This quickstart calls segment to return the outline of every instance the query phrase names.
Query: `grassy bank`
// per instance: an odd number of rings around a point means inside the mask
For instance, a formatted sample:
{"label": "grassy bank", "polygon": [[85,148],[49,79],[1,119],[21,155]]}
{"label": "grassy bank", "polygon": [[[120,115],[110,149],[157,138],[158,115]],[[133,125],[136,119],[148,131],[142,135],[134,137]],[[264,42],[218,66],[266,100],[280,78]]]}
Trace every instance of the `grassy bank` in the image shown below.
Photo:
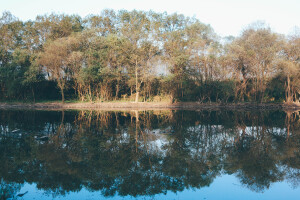
{"label": "grassy bank", "polygon": [[227,104],[221,103],[210,103],[188,102],[169,103],[165,102],[141,102],[137,103],[131,102],[103,102],[99,103],[83,102],[68,102],[64,103],[56,102],[48,102],[30,103],[10,102],[5,103],[0,103],[0,108],[9,109],[107,109],[168,109],[234,109],[277,109],[296,110],[300,110],[300,103],[289,103],[291,104],[283,103],[231,103]]}

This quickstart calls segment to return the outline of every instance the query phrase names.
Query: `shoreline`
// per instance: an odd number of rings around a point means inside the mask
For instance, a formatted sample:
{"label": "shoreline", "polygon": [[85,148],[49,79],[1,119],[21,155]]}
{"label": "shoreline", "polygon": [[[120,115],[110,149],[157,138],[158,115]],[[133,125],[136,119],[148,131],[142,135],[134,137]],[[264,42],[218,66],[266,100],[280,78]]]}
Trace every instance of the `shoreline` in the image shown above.
{"label": "shoreline", "polygon": [[42,110],[40,109],[51,110],[84,110],[88,109],[103,110],[114,110],[118,109],[133,110],[150,110],[165,109],[169,109],[178,110],[176,109],[185,110],[217,110],[221,109],[230,110],[241,110],[239,109],[248,110],[256,109],[261,110],[286,110],[295,111],[300,110],[300,103],[285,104],[287,103],[230,103],[226,104],[222,103],[210,103],[188,102],[169,103],[161,102],[141,102],[137,103],[131,102],[112,102],[92,103],[88,102],[80,103],[63,103],[55,102],[53,103],[0,103],[0,109],[35,109]]}

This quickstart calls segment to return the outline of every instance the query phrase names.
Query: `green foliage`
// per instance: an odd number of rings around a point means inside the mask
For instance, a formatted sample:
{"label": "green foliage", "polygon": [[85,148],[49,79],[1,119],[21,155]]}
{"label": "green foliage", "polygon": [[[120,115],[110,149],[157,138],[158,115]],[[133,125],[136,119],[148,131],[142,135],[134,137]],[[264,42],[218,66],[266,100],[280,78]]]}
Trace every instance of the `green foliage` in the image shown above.
{"label": "green foliage", "polygon": [[109,101],[121,99],[135,100],[150,101],[156,101],[160,99],[170,99],[170,101],[233,102],[247,101],[266,102],[298,101],[300,93],[300,65],[299,60],[300,44],[299,34],[286,38],[272,32],[270,28],[261,25],[251,26],[242,32],[241,36],[236,38],[230,38],[224,43],[220,42],[219,38],[211,27],[194,18],[190,18],[183,15],[140,11],[122,11],[105,10],[99,15],[92,15],[83,19],[77,15],[54,14],[37,16],[35,20],[22,22],[8,12],[4,12],[0,20],[0,100],[14,100],[57,99],[57,92],[59,88],[63,101],[65,91],[67,97],[87,101],[102,100]]}
{"label": "green foliage", "polygon": [[284,86],[286,81],[284,76],[281,75],[279,75],[275,77],[268,83],[267,91],[266,89],[266,94],[268,98],[269,101],[282,102],[285,100],[285,90]]}
{"label": "green foliage", "polygon": [[234,101],[235,82],[231,80],[227,80],[225,81],[210,81],[203,84],[199,87],[198,86],[199,95],[198,99],[203,102],[221,102],[225,103]]}

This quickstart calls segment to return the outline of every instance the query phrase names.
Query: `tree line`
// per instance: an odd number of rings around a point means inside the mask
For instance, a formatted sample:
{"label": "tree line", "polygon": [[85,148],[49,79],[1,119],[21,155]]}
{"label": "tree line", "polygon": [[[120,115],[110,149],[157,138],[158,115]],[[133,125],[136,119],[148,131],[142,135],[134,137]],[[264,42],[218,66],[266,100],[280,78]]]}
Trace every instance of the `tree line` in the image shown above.
{"label": "tree line", "polygon": [[139,101],[165,101],[236,102],[290,102],[299,101],[300,87],[300,33],[287,36],[276,33],[264,24],[252,24],[237,37],[230,37],[222,38],[216,34],[211,26],[202,23],[197,19],[178,14],[157,13],[152,11],[103,10],[99,15],[90,15],[84,18],[77,15],[54,14],[37,16],[35,20],[22,21],[15,17],[9,12],[3,12],[0,21],[0,100],[4,101],[17,100],[28,101],[62,99],[77,99],[81,101],[110,101],[114,100]]}

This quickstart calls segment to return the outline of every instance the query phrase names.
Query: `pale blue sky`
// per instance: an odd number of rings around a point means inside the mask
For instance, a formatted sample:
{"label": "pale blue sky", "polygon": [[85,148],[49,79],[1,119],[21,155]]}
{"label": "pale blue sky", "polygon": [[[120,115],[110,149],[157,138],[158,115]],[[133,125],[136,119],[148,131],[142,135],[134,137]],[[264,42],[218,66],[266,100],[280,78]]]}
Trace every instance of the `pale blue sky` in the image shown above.
{"label": "pale blue sky", "polygon": [[151,10],[159,12],[167,11],[168,13],[172,13],[176,12],[188,16],[194,16],[203,22],[212,26],[216,32],[222,36],[232,35],[236,36],[240,34],[243,29],[249,24],[258,20],[264,20],[274,31],[279,33],[288,34],[293,31],[296,26],[300,28],[300,0],[185,0],[181,1],[171,0],[90,0],[0,0],[0,12],[7,10],[17,17],[22,20],[35,19],[36,15],[55,12],[55,13],[78,14],[83,17],[89,14],[98,14],[104,9],[109,8],[117,10],[123,9],[130,10],[136,9],[139,10]]}

